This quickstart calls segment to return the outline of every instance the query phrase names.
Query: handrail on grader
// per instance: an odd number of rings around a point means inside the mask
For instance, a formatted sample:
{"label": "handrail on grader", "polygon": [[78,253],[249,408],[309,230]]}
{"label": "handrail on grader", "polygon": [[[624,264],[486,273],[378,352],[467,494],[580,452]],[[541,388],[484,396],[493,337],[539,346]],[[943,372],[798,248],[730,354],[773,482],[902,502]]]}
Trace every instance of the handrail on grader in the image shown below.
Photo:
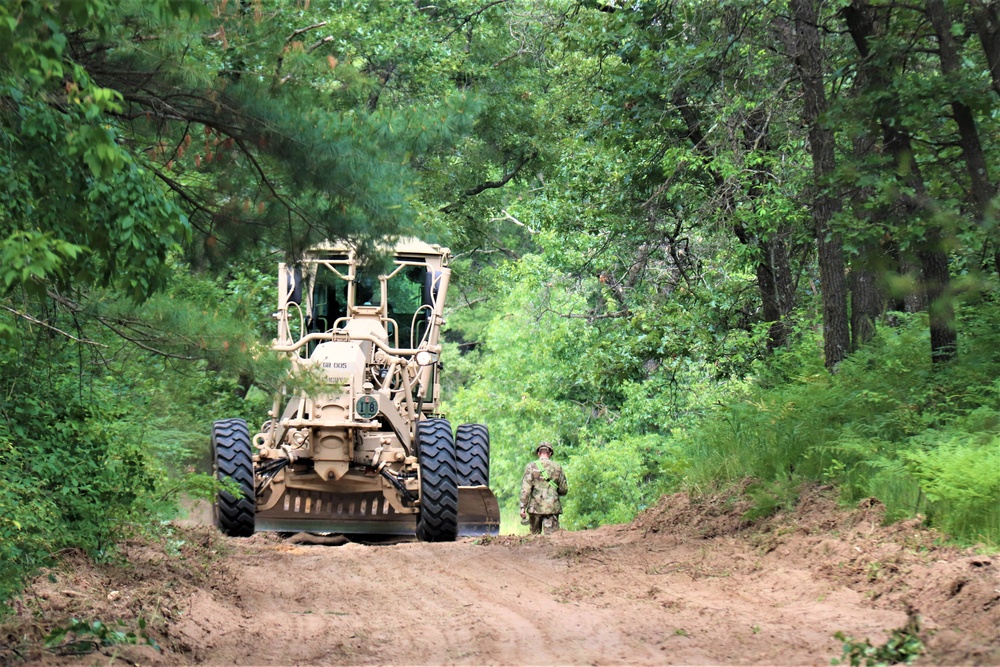
{"label": "handrail on grader", "polygon": [[440,353],[441,345],[436,345],[418,348],[391,348],[379,338],[370,334],[355,333],[347,331],[328,331],[326,332],[314,332],[307,334],[291,345],[273,345],[271,349],[281,352],[294,352],[310,342],[315,341],[333,341],[337,340],[354,341],[365,341],[370,342],[388,355],[397,357],[408,356],[413,356],[424,350],[433,353]]}

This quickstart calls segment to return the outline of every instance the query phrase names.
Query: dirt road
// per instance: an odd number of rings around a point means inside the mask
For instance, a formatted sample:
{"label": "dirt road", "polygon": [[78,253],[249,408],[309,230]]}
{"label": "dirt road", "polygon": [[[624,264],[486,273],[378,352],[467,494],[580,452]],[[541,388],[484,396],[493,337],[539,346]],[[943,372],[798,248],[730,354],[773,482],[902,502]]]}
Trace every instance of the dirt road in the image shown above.
{"label": "dirt road", "polygon": [[[151,625],[164,653],[130,647],[117,654],[140,664],[349,664],[492,665],[759,664],[826,665],[842,652],[835,631],[882,644],[890,630],[906,624],[908,604],[921,615],[931,663],[994,664],[1000,655],[1000,598],[997,562],[972,553],[936,547],[913,526],[879,527],[877,507],[844,514],[823,497],[808,499],[796,514],[762,530],[741,528],[738,512],[694,505],[677,495],[633,524],[536,538],[505,537],[448,544],[420,544],[316,546],[289,543],[266,535],[240,541],[205,538],[209,547],[226,551],[201,581],[184,581],[179,569],[172,575],[177,585],[166,588],[154,574],[155,556],[146,551],[132,555],[140,576],[128,586],[108,579],[76,583],[77,588],[105,586],[94,597],[108,596],[121,618],[131,613],[160,614]],[[63,582],[44,592],[46,602],[67,610],[76,600],[59,598]]]}
{"label": "dirt road", "polygon": [[633,535],[607,529],[591,535],[566,534],[522,544],[409,544],[369,547],[274,546],[235,557],[241,592],[222,601],[207,591],[196,597],[178,632],[189,639],[195,661],[236,664],[402,663],[407,664],[827,664],[838,651],[834,631],[884,639],[884,630],[905,624],[906,613],[865,606],[863,595],[815,577],[794,565],[763,569],[747,554],[726,562],[710,556],[713,546],[667,539],[624,541]]}

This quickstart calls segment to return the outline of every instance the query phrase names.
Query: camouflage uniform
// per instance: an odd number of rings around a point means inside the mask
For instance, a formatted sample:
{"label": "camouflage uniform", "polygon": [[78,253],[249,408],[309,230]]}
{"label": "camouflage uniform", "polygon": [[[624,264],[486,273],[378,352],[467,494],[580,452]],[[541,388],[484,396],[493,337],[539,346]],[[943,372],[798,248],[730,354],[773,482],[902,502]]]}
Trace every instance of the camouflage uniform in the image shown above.
{"label": "camouflage uniform", "polygon": [[527,512],[531,533],[536,534],[553,532],[559,529],[559,515],[562,511],[560,497],[566,495],[568,490],[566,477],[560,465],[552,460],[539,458],[539,460],[529,463],[526,467],[522,482],[520,496],[520,507]]}

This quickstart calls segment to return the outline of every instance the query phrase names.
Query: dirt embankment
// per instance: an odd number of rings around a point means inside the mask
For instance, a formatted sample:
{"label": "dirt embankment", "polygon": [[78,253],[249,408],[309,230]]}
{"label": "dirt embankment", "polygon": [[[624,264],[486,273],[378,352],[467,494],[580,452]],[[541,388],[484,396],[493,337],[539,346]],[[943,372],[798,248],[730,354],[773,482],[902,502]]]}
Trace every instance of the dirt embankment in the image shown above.
{"label": "dirt embankment", "polygon": [[[842,654],[836,631],[879,645],[913,613],[921,618],[920,635],[928,649],[920,664],[997,664],[1000,660],[1000,559],[940,545],[935,535],[907,522],[883,528],[877,504],[844,513],[819,490],[806,494],[796,513],[746,527],[739,499],[670,496],[631,524],[534,538],[503,537],[442,544],[306,546],[268,536],[228,541],[206,528],[185,529],[162,546],[128,545],[126,566],[96,568],[79,558],[70,558],[66,569],[40,576],[0,634],[1,662],[45,664],[381,664],[462,665],[671,664],[760,664],[825,665]],[[80,659],[41,650],[37,642],[48,630],[73,618],[123,619],[133,629],[141,616],[159,647],[106,647]]]}

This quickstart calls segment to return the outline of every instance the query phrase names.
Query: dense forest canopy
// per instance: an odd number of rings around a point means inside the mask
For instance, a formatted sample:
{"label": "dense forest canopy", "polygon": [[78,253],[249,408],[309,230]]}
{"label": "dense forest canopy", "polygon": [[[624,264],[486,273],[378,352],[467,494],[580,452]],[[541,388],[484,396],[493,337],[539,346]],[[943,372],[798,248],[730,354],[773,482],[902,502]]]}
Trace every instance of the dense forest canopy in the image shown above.
{"label": "dense forest canopy", "polygon": [[347,239],[377,264],[376,240],[408,234],[447,245],[456,253],[446,352],[446,409],[453,422],[485,422],[492,430],[494,485],[509,508],[524,465],[539,440],[552,440],[570,478],[566,523],[575,528],[628,519],[669,490],[699,491],[741,481],[755,502],[749,521],[792,504],[802,483],[834,484],[848,502],[874,495],[894,519],[919,513],[959,541],[1000,541],[1000,234],[997,190],[1000,119],[1000,4],[995,0],[661,0],[370,2],[246,0],[13,0],[0,7],[0,452],[0,595],[16,592],[25,574],[68,546],[108,555],[118,538],[169,517],[179,497],[214,486],[200,469],[212,420],[237,415],[259,424],[283,366],[266,348],[273,335],[274,266],[321,239]]}

